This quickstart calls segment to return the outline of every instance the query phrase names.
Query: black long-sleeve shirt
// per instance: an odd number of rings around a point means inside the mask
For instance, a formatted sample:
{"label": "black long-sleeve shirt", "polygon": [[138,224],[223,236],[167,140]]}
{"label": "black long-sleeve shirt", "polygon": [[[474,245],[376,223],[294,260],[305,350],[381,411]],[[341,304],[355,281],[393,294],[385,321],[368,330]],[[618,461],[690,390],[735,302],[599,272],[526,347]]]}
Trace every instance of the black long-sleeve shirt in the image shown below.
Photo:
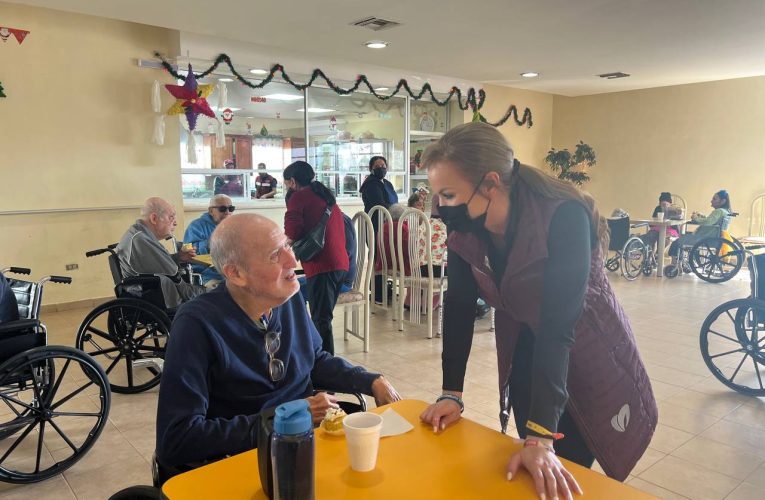
{"label": "black long-sleeve shirt", "polygon": [[[572,201],[561,204],[552,217],[548,234],[548,257],[543,276],[541,314],[538,330],[533,332],[535,336],[532,371],[532,397],[529,419],[554,433],[568,397],[566,386],[569,353],[574,340],[574,326],[582,311],[590,270],[591,247],[592,243],[589,214],[581,204]],[[462,391],[466,366],[472,344],[475,304],[478,294],[478,288],[468,263],[454,252],[449,254],[449,276],[450,286],[445,301],[442,364],[443,365],[443,390]],[[493,269],[499,274],[494,279],[500,284],[507,259],[513,246],[509,245],[502,252],[493,249],[489,253]],[[523,233],[512,235],[515,239],[523,238]]]}

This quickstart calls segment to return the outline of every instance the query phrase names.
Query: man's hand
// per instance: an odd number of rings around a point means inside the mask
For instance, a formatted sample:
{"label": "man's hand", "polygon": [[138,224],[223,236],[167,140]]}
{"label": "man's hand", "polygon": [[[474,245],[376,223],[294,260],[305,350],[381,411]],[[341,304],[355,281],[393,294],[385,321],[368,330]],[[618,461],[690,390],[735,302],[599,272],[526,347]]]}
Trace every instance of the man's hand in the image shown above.
{"label": "man's hand", "polygon": [[372,383],[372,394],[375,399],[376,405],[379,406],[392,403],[401,400],[400,396],[392,385],[382,376],[380,376]]}
{"label": "man's hand", "polygon": [[192,259],[197,256],[196,252],[192,246],[190,249],[181,249],[178,253],[178,257],[180,261],[184,262],[188,262]]}
{"label": "man's hand", "polygon": [[336,397],[323,392],[321,392],[313,396],[306,398],[307,402],[308,402],[314,424],[320,423],[324,418],[329,408],[338,408],[337,399]]}

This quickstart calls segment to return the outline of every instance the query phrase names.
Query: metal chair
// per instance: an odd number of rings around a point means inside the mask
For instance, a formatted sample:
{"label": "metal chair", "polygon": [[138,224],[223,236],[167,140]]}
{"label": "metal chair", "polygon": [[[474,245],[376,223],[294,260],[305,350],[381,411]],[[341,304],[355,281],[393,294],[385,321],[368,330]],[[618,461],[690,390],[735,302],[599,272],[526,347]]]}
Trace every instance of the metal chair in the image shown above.
{"label": "metal chair", "polygon": [[748,235],[738,239],[744,244],[752,244],[756,245],[765,244],[765,194],[761,194],[753,199],[750,207],[750,211]]}
{"label": "metal chair", "polygon": [[[344,307],[344,340],[348,340],[349,334],[363,341],[364,352],[369,352],[370,341],[369,337],[370,331],[371,296],[370,287],[374,264],[375,249],[372,222],[369,216],[362,211],[354,215],[353,220],[356,231],[356,274],[352,290],[339,295],[337,305]],[[363,317],[363,333],[360,329],[359,315],[360,311]],[[348,325],[350,318],[352,326]]]}
{"label": "metal chair", "polygon": [[382,293],[382,297],[377,297],[374,290],[372,294],[374,303],[376,308],[388,309],[388,288],[385,281],[392,278],[394,285],[391,300],[391,306],[393,313],[393,320],[397,320],[398,306],[398,298],[395,292],[399,275],[397,261],[393,258],[391,262],[387,262],[385,258],[385,248],[395,249],[395,238],[391,230],[385,238],[383,229],[387,223],[389,227],[393,227],[393,220],[389,211],[384,206],[375,206],[370,211],[368,215],[372,221],[373,227],[377,227],[376,240],[376,254],[382,263],[382,267],[380,271],[375,271],[375,276],[382,276],[383,281]]}
{"label": "metal chair", "polygon": [[[440,277],[434,276],[434,267],[432,261],[432,250],[431,246],[432,234],[429,218],[421,211],[416,209],[407,209],[402,215],[398,222],[397,233],[396,257],[400,271],[399,290],[399,330],[403,331],[405,316],[403,299],[408,288],[411,296],[408,322],[415,324],[422,324],[424,316],[428,326],[428,338],[433,338],[433,310],[432,303],[437,289],[442,299],[445,290],[446,278],[443,267]],[[441,303],[438,308],[439,316],[439,327],[436,335],[441,336],[443,307]],[[427,269],[427,275],[422,273],[421,265]],[[404,238],[405,229],[408,233],[408,237]],[[410,272],[405,272],[408,267]]]}

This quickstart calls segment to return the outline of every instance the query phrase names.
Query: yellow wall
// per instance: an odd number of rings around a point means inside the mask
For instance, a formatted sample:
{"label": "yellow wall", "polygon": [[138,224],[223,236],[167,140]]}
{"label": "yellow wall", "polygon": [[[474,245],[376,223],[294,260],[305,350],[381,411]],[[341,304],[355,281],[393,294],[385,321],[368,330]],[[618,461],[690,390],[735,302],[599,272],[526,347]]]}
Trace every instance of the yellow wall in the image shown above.
{"label": "yellow wall", "polygon": [[[543,166],[543,160],[551,146],[551,141],[553,125],[553,95],[539,92],[489,85],[483,87],[487,95],[484,106],[481,110],[482,115],[490,122],[495,122],[502,118],[512,103],[519,109],[519,118],[522,118],[523,110],[527,107],[531,109],[533,118],[533,125],[530,129],[526,126],[519,127],[514,121],[512,117],[499,129],[511,143],[514,149],[515,155],[521,162],[539,167]],[[472,111],[465,111],[465,122],[472,120]]]}
{"label": "yellow wall", "polygon": [[765,170],[762,164],[762,154],[765,135],[765,77],[748,78],[572,98],[555,96],[552,137],[554,147],[571,149],[580,140],[590,144],[597,153],[598,163],[591,171],[592,180],[586,187],[595,197],[602,212],[609,214],[616,207],[624,208],[634,217],[648,217],[656,203],[660,191],[680,193],[687,201],[690,209],[705,212],[711,211],[709,203],[714,192],[722,188],[729,190],[734,210],[742,213],[732,226],[734,234],[745,234],[748,228],[749,206],[754,196],[765,192]]}
{"label": "yellow wall", "polygon": [[[150,89],[154,78],[170,84],[163,71],[140,69],[134,61],[139,58],[149,59],[154,50],[172,54],[179,52],[179,33],[170,30],[1,2],[2,24],[31,31],[22,46],[12,38],[0,49],[0,79],[8,97],[0,100],[0,184],[2,191],[0,198],[0,268],[12,265],[32,267],[34,278],[49,274],[62,274],[74,277],[72,286],[48,285],[44,303],[68,302],[111,295],[112,284],[105,257],[86,259],[83,252],[116,241],[138,215],[137,209],[9,216],[8,211],[140,205],[150,195],[162,196],[180,207],[178,125],[168,125],[165,147],[150,144],[153,115],[150,108]],[[79,263],[79,270],[66,272],[66,263]]]}

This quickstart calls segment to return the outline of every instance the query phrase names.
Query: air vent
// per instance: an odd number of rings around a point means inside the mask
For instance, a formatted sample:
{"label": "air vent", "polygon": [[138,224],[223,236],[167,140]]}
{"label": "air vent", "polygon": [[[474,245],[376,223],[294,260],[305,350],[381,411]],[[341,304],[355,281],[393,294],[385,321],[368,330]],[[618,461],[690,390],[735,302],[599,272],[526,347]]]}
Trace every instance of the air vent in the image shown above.
{"label": "air vent", "polygon": [[607,73],[598,75],[599,77],[607,79],[615,79],[628,77],[631,75],[621,72],[614,72],[612,73]]}
{"label": "air vent", "polygon": [[353,26],[361,27],[369,29],[375,31],[380,31],[392,28],[400,25],[400,23],[379,18],[373,17],[369,17],[350,23]]}

